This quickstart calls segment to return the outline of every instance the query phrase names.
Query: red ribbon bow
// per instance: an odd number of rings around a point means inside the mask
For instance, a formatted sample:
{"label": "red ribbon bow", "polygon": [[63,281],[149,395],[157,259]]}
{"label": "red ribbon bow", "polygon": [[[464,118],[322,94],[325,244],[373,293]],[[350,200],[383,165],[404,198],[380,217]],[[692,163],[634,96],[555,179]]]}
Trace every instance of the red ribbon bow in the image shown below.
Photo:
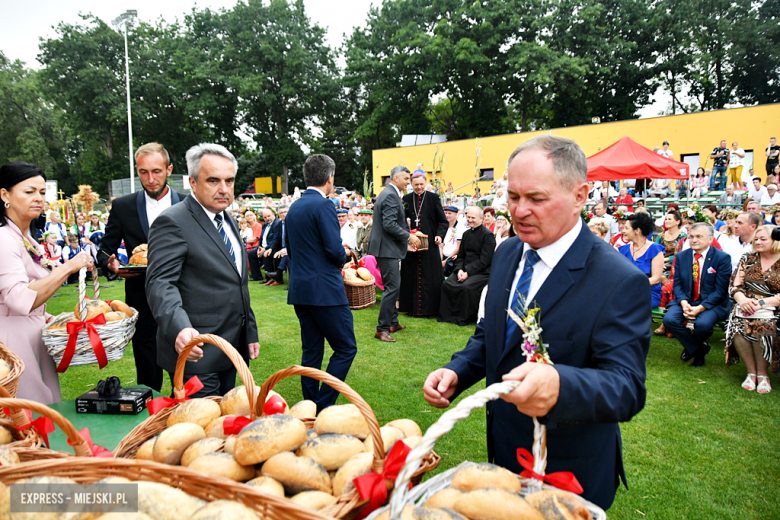
{"label": "red ribbon bow", "polygon": [[264,415],[267,416],[277,414],[282,414],[285,412],[287,405],[282,398],[278,395],[274,395],[267,399],[264,405]]}
{"label": "red ribbon bow", "polygon": [[64,354],[60,363],[56,370],[57,373],[62,373],[66,371],[72,361],[78,336],[83,327],[87,329],[89,339],[95,353],[100,370],[107,365],[107,360],[106,353],[99,335],[93,325],[104,325],[106,322],[104,313],[89,320],[80,322],[71,322],[67,324],[67,330],[69,337],[67,345]]}
{"label": "red ribbon bow", "polygon": [[[393,446],[386,460],[382,474],[372,472],[354,479],[353,481],[359,493],[361,500],[369,499],[369,502],[358,517],[358,520],[361,520],[383,505],[386,501],[388,492],[385,481],[388,480],[395,482],[398,474],[405,464],[407,456],[411,450],[406,444],[401,441],[397,441]],[[411,482],[408,487],[412,487]]]}
{"label": "red ribbon bow", "polygon": [[190,399],[190,396],[201,390],[204,386],[197,376],[192,376],[184,386],[185,393],[185,397],[180,399],[175,398],[161,397],[155,398],[148,402],[147,406],[150,416],[155,414],[169,407],[175,406],[177,404]]}
{"label": "red ribbon bow", "polygon": [[[250,418],[242,416],[235,417],[228,417],[223,422],[223,431],[225,435],[237,435],[244,427],[253,422]],[[268,416],[276,414],[283,414],[287,406],[283,399],[277,395],[273,395],[264,403],[264,416]]]}
{"label": "red ribbon bow", "polygon": [[[83,429],[78,432],[84,439],[89,447],[93,457],[110,458],[114,457],[113,453],[107,449],[93,443],[91,437],[88,427]],[[72,446],[71,440],[68,438],[68,445]]]}
{"label": "red ribbon bow", "polygon": [[520,476],[527,478],[533,478],[540,481],[545,482],[557,488],[577,494],[581,494],[583,489],[574,474],[570,472],[557,472],[544,475],[539,475],[533,471],[534,457],[526,448],[519,448],[517,451],[517,458],[519,463],[525,470],[520,473]]}
{"label": "red ribbon bow", "polygon": [[[42,438],[47,448],[50,448],[48,437],[48,434],[55,431],[54,423],[49,418],[42,416],[32,421],[32,412],[27,409],[22,410],[27,416],[30,422],[30,423],[19,428],[20,432],[32,427]],[[4,408],[3,411],[9,418],[12,414],[8,408]]]}

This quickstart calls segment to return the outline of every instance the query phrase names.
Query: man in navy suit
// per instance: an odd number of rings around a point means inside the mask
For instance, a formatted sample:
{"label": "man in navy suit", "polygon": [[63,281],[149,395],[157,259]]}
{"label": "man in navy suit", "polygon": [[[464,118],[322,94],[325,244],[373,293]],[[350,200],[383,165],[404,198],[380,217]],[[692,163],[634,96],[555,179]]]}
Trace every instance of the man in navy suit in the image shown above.
{"label": "man in navy suit", "polygon": [[261,236],[257,247],[248,253],[249,264],[253,274],[257,273],[259,277],[261,264],[266,273],[266,280],[261,280],[264,285],[281,285],[281,281],[277,281],[274,265],[274,256],[282,247],[282,239],[280,222],[272,210],[268,208],[262,210],[262,216],[264,223]]}
{"label": "man in navy suit", "polygon": [[[584,153],[574,141],[545,134],[528,141],[515,150],[508,161],[508,205],[517,237],[507,240],[495,253],[493,264],[505,267],[491,270],[484,316],[464,349],[454,354],[450,363],[429,375],[423,387],[426,401],[442,409],[466,389],[485,378],[488,385],[506,379],[523,381],[520,387],[502,399],[487,404],[488,459],[519,474],[522,469],[517,458],[518,448],[532,449],[534,416],[547,426],[547,472],[571,471],[584,488],[583,497],[606,509],[612,504],[620,479],[625,480],[619,422],[629,420],[645,406],[645,362],[650,343],[651,295],[646,276],[623,258],[612,247],[589,232],[579,215],[587,199],[587,163]],[[553,365],[526,362],[522,347],[522,330],[507,323],[507,307],[515,308],[524,299],[540,310],[543,343],[547,344]]]}
{"label": "man in navy suit", "polygon": [[289,259],[287,255],[288,233],[287,235],[286,218],[290,207],[286,205],[280,205],[278,208],[279,219],[281,228],[281,248],[272,255],[274,259],[278,260],[278,264],[276,267],[276,274],[272,277],[279,283],[275,285],[282,285],[284,273],[286,271]]}
{"label": "man in navy suit", "polygon": [[[293,305],[300,323],[303,354],[301,365],[321,369],[324,353],[324,342],[326,338],[333,351],[326,372],[343,381],[347,375],[357,351],[352,312],[349,308],[341,272],[347,258],[340,236],[340,230],[334,207],[327,197],[334,185],[335,162],[326,155],[317,154],[309,157],[304,164],[303,171],[307,189],[290,208],[286,218],[289,279],[288,304]],[[324,383],[320,389],[319,381],[302,376],[301,381],[304,399],[311,400],[317,404],[318,412],[335,403],[339,393]]]}
{"label": "man in navy suit", "polygon": [[678,253],[675,259],[674,293],[675,298],[669,305],[663,321],[666,328],[671,331],[684,347],[681,358],[684,362],[693,359],[690,367],[701,367],[705,365],[705,357],[711,348],[706,342],[718,322],[727,318],[732,306],[728,291],[731,274],[731,260],[728,254],[711,246],[714,234],[714,228],[709,223],[697,223],[691,226],[688,237],[690,248]]}

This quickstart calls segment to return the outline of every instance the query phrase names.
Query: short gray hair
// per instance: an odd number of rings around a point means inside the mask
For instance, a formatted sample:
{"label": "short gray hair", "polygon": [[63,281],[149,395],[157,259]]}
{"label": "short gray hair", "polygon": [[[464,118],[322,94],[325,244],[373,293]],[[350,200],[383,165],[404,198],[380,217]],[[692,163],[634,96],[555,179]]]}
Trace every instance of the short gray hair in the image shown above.
{"label": "short gray hair", "polygon": [[186,153],[186,161],[189,176],[197,182],[201,167],[201,162],[204,155],[216,155],[227,158],[233,163],[234,173],[237,173],[238,165],[237,161],[233,155],[223,146],[212,143],[201,143],[190,148]]}
{"label": "short gray hair", "polygon": [[390,176],[390,180],[394,179],[396,176],[403,172],[410,173],[411,173],[409,169],[403,165],[399,165],[391,169]]}
{"label": "short gray hair", "polygon": [[692,231],[696,229],[703,228],[705,229],[709,237],[714,237],[714,228],[711,224],[704,222],[698,222],[690,226],[690,231]]}
{"label": "short gray hair", "polygon": [[507,167],[511,164],[515,157],[524,151],[533,150],[541,150],[547,152],[547,158],[553,161],[554,169],[559,185],[566,190],[570,190],[580,183],[585,183],[587,179],[587,159],[581,147],[574,141],[563,137],[545,134],[533,138],[522,144],[513,151],[508,160]]}

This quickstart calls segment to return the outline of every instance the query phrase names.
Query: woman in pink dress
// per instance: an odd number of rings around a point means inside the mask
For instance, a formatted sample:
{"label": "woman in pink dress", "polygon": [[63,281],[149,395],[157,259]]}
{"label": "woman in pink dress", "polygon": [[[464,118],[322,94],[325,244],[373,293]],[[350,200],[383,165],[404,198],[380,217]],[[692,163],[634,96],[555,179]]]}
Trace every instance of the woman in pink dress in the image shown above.
{"label": "woman in pink dress", "polygon": [[61,401],[59,383],[54,364],[42,341],[41,330],[51,317],[46,311],[45,303],[71,274],[83,267],[92,265],[92,258],[86,253],[81,253],[65,264],[54,266],[45,257],[43,249],[29,233],[31,221],[38,218],[43,210],[45,195],[45,176],[38,167],[22,162],[11,162],[0,167],[0,281],[0,341],[20,357],[26,366],[19,383],[18,397],[48,404]]}

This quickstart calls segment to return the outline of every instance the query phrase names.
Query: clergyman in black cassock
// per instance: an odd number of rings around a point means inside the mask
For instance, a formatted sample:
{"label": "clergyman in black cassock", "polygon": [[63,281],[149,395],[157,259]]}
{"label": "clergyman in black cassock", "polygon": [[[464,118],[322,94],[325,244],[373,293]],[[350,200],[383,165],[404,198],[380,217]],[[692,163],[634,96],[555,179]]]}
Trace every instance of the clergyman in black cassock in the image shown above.
{"label": "clergyman in black cassock", "polygon": [[482,223],[482,209],[475,207],[470,207],[467,211],[467,218],[470,228],[463,235],[453,274],[442,284],[441,299],[438,321],[461,325],[466,325],[470,323],[476,323],[481,293],[488,281],[492,260],[496,246],[495,237]]}
{"label": "clergyman in black cassock", "polygon": [[408,313],[412,316],[435,316],[439,311],[441,287],[444,280],[440,250],[437,243],[443,240],[449,226],[438,196],[425,190],[425,176],[417,173],[412,180],[413,192],[402,197],[407,218],[411,220],[411,227],[428,236],[428,250],[415,252],[409,251],[401,264],[401,285],[399,301],[399,311]]}

